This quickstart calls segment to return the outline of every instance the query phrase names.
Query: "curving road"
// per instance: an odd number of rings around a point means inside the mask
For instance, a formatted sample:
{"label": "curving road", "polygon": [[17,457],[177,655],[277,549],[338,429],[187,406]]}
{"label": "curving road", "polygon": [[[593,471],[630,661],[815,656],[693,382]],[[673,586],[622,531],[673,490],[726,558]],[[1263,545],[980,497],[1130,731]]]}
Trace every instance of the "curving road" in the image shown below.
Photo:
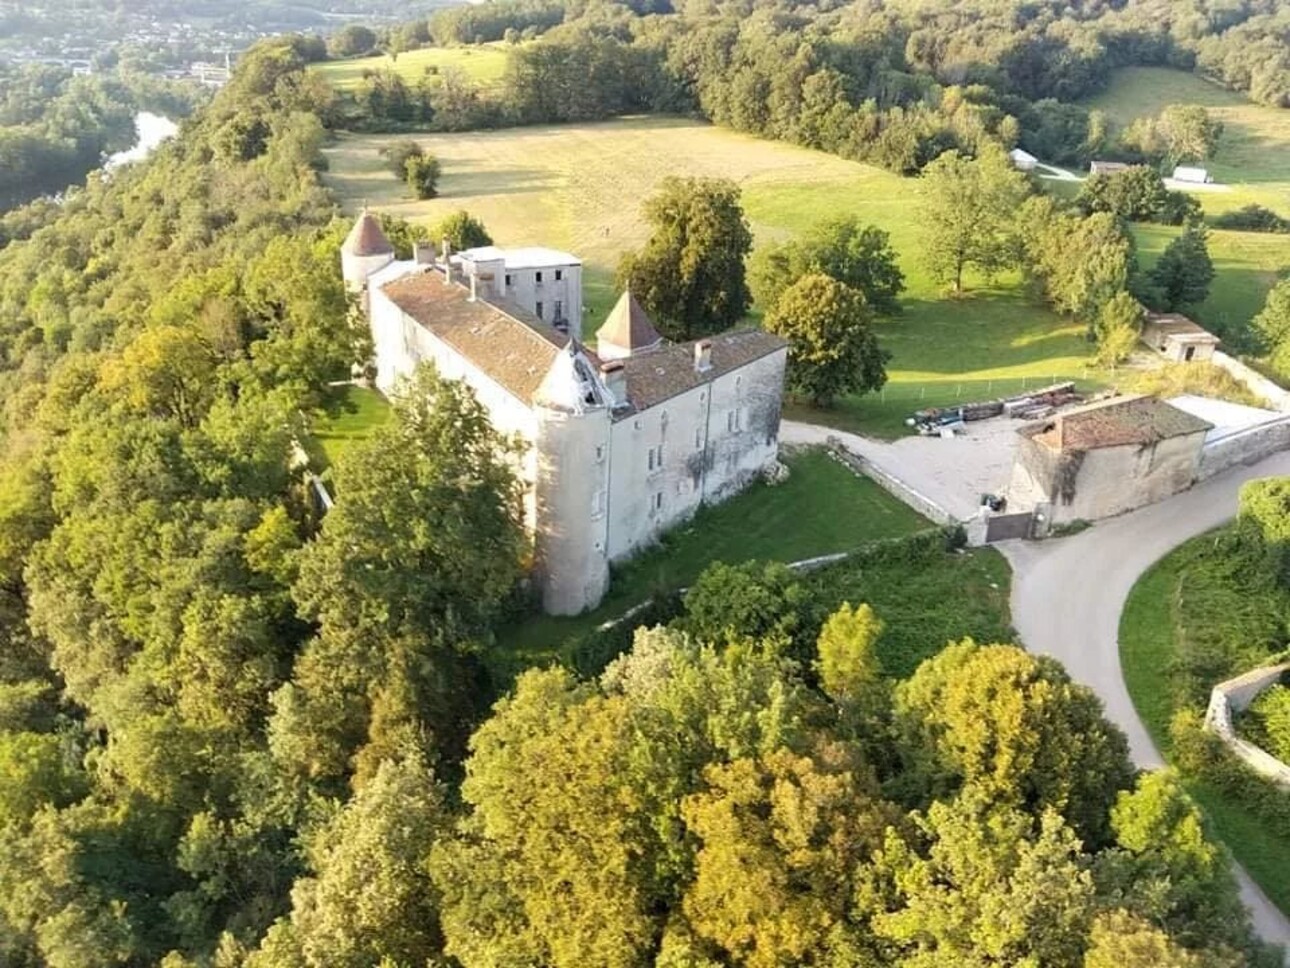
{"label": "curving road", "polygon": [[[1038,542],[1004,542],[997,545],[1013,566],[1012,612],[1014,625],[1027,649],[1059,658],[1073,678],[1090,686],[1104,700],[1107,716],[1126,732],[1134,761],[1143,768],[1161,767],[1163,761],[1138,717],[1123,682],[1119,661],[1118,630],[1120,616],[1132,586],[1150,566],[1181,543],[1221,524],[1235,516],[1240,485],[1258,477],[1290,475],[1290,452],[1282,452],[1252,466],[1235,468],[1160,503],[1103,522],[1075,536]],[[1242,894],[1259,934],[1268,941],[1290,945],[1290,921],[1238,866]]]}

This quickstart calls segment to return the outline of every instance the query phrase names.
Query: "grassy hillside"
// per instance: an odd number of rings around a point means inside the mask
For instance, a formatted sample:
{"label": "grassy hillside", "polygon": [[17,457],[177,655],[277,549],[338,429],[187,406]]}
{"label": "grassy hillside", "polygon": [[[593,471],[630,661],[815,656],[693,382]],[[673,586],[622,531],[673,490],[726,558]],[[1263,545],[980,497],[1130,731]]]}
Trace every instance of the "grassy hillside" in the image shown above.
{"label": "grassy hillside", "polygon": [[[1256,202],[1290,218],[1290,111],[1250,103],[1241,96],[1192,74],[1169,69],[1144,67],[1118,70],[1105,91],[1086,105],[1104,111],[1116,131],[1138,118],[1155,115],[1170,104],[1200,104],[1225,125],[1216,156],[1205,163],[1217,181],[1231,187],[1229,191],[1203,191],[1195,193],[1209,216]],[[1290,236],[1226,231],[1211,232],[1210,250],[1218,272],[1210,297],[1197,314],[1202,322],[1225,332],[1241,327],[1262,307],[1266,294],[1280,274],[1290,272]],[[1179,229],[1138,225],[1134,230],[1144,265],[1150,266]]]}
{"label": "grassy hillside", "polygon": [[506,64],[506,46],[498,44],[489,44],[471,47],[427,48],[401,53],[395,59],[383,54],[369,57],[323,63],[310,68],[326,79],[339,91],[357,88],[365,73],[370,71],[393,70],[409,83],[415,83],[429,70],[458,69],[474,80],[484,84],[491,84],[501,80]]}
{"label": "grassy hillside", "polygon": [[947,298],[926,273],[919,258],[919,182],[829,155],[681,119],[637,118],[604,123],[420,136],[418,141],[444,161],[440,198],[415,202],[385,168],[378,151],[392,136],[342,135],[328,153],[331,170],[325,178],[352,212],[363,203],[415,221],[431,222],[460,207],[482,218],[498,242],[508,245],[544,244],[573,251],[585,261],[586,334],[591,335],[614,301],[613,272],[621,253],[640,245],[647,236],[639,205],[666,175],[724,176],[739,182],[757,244],[790,237],[833,215],[854,214],[889,231],[907,277],[906,314],[883,326],[883,343],[894,352],[886,394],[845,403],[824,418],[839,425],[886,435],[898,434],[910,409],[982,394],[996,394],[1060,377],[1098,381],[1098,372],[1086,370],[1088,351],[1081,329],[1024,300],[1012,278],[988,288],[982,279],[971,280],[975,293],[957,300]]}

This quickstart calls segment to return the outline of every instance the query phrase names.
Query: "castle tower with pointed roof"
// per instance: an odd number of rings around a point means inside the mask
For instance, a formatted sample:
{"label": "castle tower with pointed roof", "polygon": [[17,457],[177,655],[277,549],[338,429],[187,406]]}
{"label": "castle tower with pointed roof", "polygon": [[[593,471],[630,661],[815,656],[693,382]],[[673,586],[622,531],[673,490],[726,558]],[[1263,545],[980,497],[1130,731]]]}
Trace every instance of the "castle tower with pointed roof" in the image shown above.
{"label": "castle tower with pointed roof", "polygon": [[659,347],[664,341],[645,311],[628,288],[623,293],[603,324],[597,332],[597,355],[603,360],[614,360]]}
{"label": "castle tower with pointed roof", "polygon": [[364,208],[349,232],[341,247],[342,265],[342,275],[347,289],[352,292],[361,293],[372,275],[392,263],[395,258],[395,249],[382,229],[379,220]]}

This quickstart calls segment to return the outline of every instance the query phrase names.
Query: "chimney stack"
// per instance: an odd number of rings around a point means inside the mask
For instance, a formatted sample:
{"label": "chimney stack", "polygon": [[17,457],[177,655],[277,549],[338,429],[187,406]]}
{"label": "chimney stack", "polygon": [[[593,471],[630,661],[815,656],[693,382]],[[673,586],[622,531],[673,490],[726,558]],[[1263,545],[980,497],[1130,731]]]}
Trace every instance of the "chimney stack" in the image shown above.
{"label": "chimney stack", "polygon": [[600,364],[600,371],[602,378],[612,397],[612,402],[611,406],[616,408],[627,404],[627,396],[626,377],[624,364],[620,359]]}
{"label": "chimney stack", "polygon": [[696,372],[702,373],[711,369],[711,355],[712,341],[709,339],[703,339],[698,341],[694,345],[694,364]]}
{"label": "chimney stack", "polygon": [[413,261],[419,265],[428,265],[433,264],[434,260],[433,254],[434,252],[432,245],[418,241],[413,243]]}
{"label": "chimney stack", "polygon": [[477,300],[477,277],[475,273],[469,274],[470,290],[469,300],[473,302]]}
{"label": "chimney stack", "polygon": [[442,263],[445,285],[450,284],[453,280],[453,275],[451,263],[451,243],[446,237],[442,241]]}

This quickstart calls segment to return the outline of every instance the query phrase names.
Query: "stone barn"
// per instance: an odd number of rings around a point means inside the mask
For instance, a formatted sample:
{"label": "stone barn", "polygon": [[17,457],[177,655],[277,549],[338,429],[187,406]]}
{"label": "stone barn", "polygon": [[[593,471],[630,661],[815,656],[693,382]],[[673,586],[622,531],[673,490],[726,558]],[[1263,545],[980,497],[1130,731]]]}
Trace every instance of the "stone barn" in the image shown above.
{"label": "stone barn", "polygon": [[1145,316],[1141,337],[1141,341],[1172,362],[1210,361],[1220,342],[1218,338],[1187,317],[1176,313],[1157,313],[1148,311]]}
{"label": "stone barn", "polygon": [[1110,517],[1162,499],[1188,488],[1197,480],[1201,451],[1212,424],[1151,396],[1129,396],[1093,404],[1022,426],[1008,494],[1009,505],[1017,510],[1032,509],[1045,516],[1049,525]]}

